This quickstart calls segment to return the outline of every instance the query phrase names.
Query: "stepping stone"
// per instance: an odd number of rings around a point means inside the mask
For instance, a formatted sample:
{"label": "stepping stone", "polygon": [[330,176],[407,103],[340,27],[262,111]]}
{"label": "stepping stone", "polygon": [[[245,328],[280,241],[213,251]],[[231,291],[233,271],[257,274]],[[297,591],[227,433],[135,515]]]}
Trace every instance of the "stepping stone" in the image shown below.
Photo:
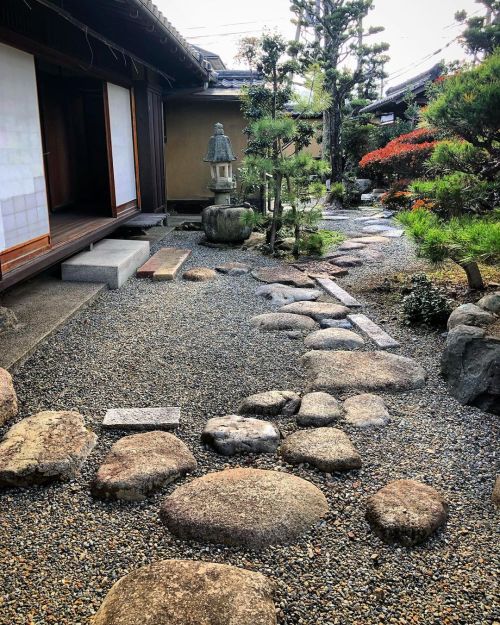
{"label": "stepping stone", "polygon": [[287,437],[280,448],[280,452],[286,462],[295,465],[305,463],[309,463],[322,472],[330,473],[340,471],[348,471],[361,468],[361,457],[346,434],[341,430],[334,428],[321,427],[316,429],[296,432]]}
{"label": "stepping stone", "polygon": [[495,320],[495,316],[491,313],[476,305],[471,303],[461,305],[454,310],[453,311],[448,319],[447,325],[448,331],[459,325],[476,326],[482,327],[490,324]]}
{"label": "stepping stone", "polygon": [[317,350],[345,350],[358,349],[364,346],[364,340],[358,335],[350,330],[335,328],[328,328],[315,331],[307,336],[304,341],[307,348]]}
{"label": "stepping stone", "polygon": [[363,261],[356,256],[344,255],[342,256],[338,256],[334,258],[334,262],[336,266],[341,267],[354,267],[362,265]]}
{"label": "stepping stone", "polygon": [[323,277],[341,277],[348,274],[348,270],[337,266],[325,260],[321,261],[302,261],[294,264],[293,266],[307,274],[310,278]]}
{"label": "stepping stone", "polygon": [[215,449],[218,453],[228,456],[244,453],[275,453],[280,440],[280,434],[278,430],[272,423],[254,418],[237,415],[226,416],[213,418],[208,421],[201,435],[201,440]]}
{"label": "stepping stone", "polygon": [[390,230],[386,230],[381,234],[385,237],[392,238],[399,238],[403,236],[404,232],[404,230],[392,229],[388,229]]}
{"label": "stepping stone", "polygon": [[172,533],[181,538],[261,549],[273,544],[290,543],[310,529],[328,513],[328,504],[322,492],[310,482],[283,472],[245,468],[236,468],[205,475],[177,488],[162,504],[160,514],[161,519]]}
{"label": "stepping stone", "polygon": [[326,302],[306,301],[302,301],[286,305],[280,308],[278,312],[283,313],[289,313],[308,316],[317,321],[321,321],[323,319],[339,319],[344,317],[350,312],[348,308],[344,306]]}
{"label": "stepping stone", "polygon": [[346,319],[321,319],[320,324],[321,328],[333,328],[350,329],[353,327],[350,321]]}
{"label": "stepping stone", "polygon": [[137,268],[144,264],[149,259],[150,247],[149,242],[141,241],[114,239],[104,239],[94,244],[92,250],[82,252],[61,263],[62,281],[91,282],[107,283],[110,289],[120,288],[135,272]]}
{"label": "stepping stone", "polygon": [[167,218],[167,214],[163,213],[140,213],[125,223],[125,226],[131,228],[150,228],[156,226],[161,225],[165,222]]}
{"label": "stepping stone", "polygon": [[127,436],[120,439],[115,443],[101,465],[91,487],[94,496],[105,499],[114,499],[130,501],[143,501],[151,493],[183,476],[187,473],[195,470],[197,466],[196,460],[186,445],[174,435],[160,431],[153,431]]}
{"label": "stepping stone", "polygon": [[193,625],[276,625],[276,608],[273,601],[274,584],[262,574],[227,565],[191,560],[164,560],[155,562],[135,570],[116,582],[106,596],[99,610],[92,619],[92,625]]}
{"label": "stepping stone", "polygon": [[244,275],[248,273],[252,270],[251,266],[243,263],[233,262],[230,262],[220,265],[215,268],[218,272],[232,276],[239,276]]}
{"label": "stepping stone", "polygon": [[163,263],[155,272],[153,276],[153,280],[164,281],[171,281],[175,279],[179,271],[184,263],[191,254],[191,250],[187,249],[177,248],[164,248],[165,252]]}
{"label": "stepping stone", "polygon": [[252,271],[252,276],[257,280],[268,283],[279,283],[296,287],[314,287],[314,281],[309,278],[306,274],[298,270],[292,266],[282,266],[280,267],[272,267],[260,268]]}
{"label": "stepping stone", "polygon": [[339,216],[327,215],[323,215],[322,218],[322,220],[327,221],[343,221],[351,219],[347,216]]}
{"label": "stepping stone", "polygon": [[340,251],[346,251],[357,250],[365,248],[365,244],[364,244],[360,242],[349,240],[348,240],[343,243],[337,248]]}
{"label": "stepping stone", "polygon": [[316,327],[314,320],[307,316],[289,313],[280,313],[266,313],[255,316],[250,319],[250,323],[254,326],[263,331],[275,331],[298,330],[310,330]]}
{"label": "stepping stone", "polygon": [[171,430],[178,427],[180,419],[180,407],[159,407],[157,408],[127,408],[111,409],[107,411],[102,424],[103,428],[109,428],[129,430]]}
{"label": "stepping stone", "polygon": [[446,522],[448,515],[448,505],[442,496],[434,488],[414,480],[396,480],[388,484],[368,499],[366,509],[366,519],[377,536],[387,543],[397,543],[407,546],[413,546],[422,542]]}
{"label": "stepping stone", "polygon": [[7,370],[0,368],[0,427],[4,425],[9,420],[17,415],[18,411],[18,406],[16,393],[14,387],[12,378],[10,374]]}
{"label": "stepping stone", "polygon": [[385,218],[370,218],[365,221],[365,226],[371,226],[373,225],[382,226],[385,228],[392,229],[393,227],[393,222],[392,222]]}
{"label": "stepping stone", "polygon": [[272,303],[280,306],[297,301],[312,301],[318,299],[322,294],[321,290],[314,289],[298,288],[277,284],[269,284],[256,288],[255,295],[263,297]]}
{"label": "stepping stone", "polygon": [[[390,231],[391,229],[389,224],[385,225],[369,225],[365,226],[362,228],[362,232],[373,234],[385,233],[386,232]],[[383,236],[388,236],[384,234]]]}
{"label": "stepping stone", "polygon": [[290,416],[296,413],[299,408],[301,401],[300,396],[296,393],[292,391],[280,391],[274,390],[261,393],[254,394],[244,399],[238,409],[238,413],[242,415],[258,415],[268,417],[283,415]]}
{"label": "stepping stone", "polygon": [[423,387],[425,383],[426,375],[425,371],[415,360],[390,353],[380,351],[372,352],[350,351],[315,351],[307,352],[300,360],[305,367],[309,377],[309,390],[325,391],[333,393],[350,389],[356,389],[360,391],[371,391],[402,392]]}
{"label": "stepping stone", "polygon": [[362,237],[358,237],[351,239],[354,242],[358,242],[362,243],[366,245],[379,244],[386,244],[390,243],[390,239],[384,236],[366,236]]}
{"label": "stepping stone", "polygon": [[138,269],[136,274],[138,278],[149,278],[154,279],[156,272],[167,270],[172,264],[172,258],[183,258],[182,263],[191,254],[191,250],[179,250],[181,249],[167,247],[161,249],[157,252],[142,266]]}
{"label": "stepping stone", "polygon": [[346,421],[355,427],[362,428],[372,426],[381,426],[386,425],[389,420],[389,413],[383,399],[373,394],[367,393],[354,396],[348,399],[344,403],[344,407],[346,412],[345,417]]}
{"label": "stepping stone", "polygon": [[385,259],[385,255],[381,252],[375,249],[371,248],[365,247],[365,249],[356,251],[356,255],[365,261],[380,261]]}
{"label": "stepping stone", "polygon": [[352,314],[347,316],[351,322],[369,337],[381,349],[395,348],[400,346],[400,343],[394,339],[380,327],[363,314]]}
{"label": "stepping stone", "polygon": [[336,283],[329,279],[325,279],[319,278],[315,281],[330,295],[338,300],[346,306],[351,307],[362,307],[362,304],[359,302]]}
{"label": "stepping stone", "polygon": [[321,392],[312,392],[303,396],[298,414],[296,418],[298,426],[325,426],[339,420],[343,413],[343,409],[341,403],[332,396],[327,393]]}
{"label": "stepping stone", "polygon": [[189,281],[196,282],[200,282],[209,281],[215,279],[217,275],[216,271],[208,268],[202,267],[198,267],[187,270],[183,275],[183,279]]}
{"label": "stepping stone", "polygon": [[83,416],[76,412],[62,411],[44,411],[24,419],[12,426],[0,443],[0,487],[24,487],[58,481],[67,481],[75,477],[96,443],[97,439],[96,435],[85,427]]}

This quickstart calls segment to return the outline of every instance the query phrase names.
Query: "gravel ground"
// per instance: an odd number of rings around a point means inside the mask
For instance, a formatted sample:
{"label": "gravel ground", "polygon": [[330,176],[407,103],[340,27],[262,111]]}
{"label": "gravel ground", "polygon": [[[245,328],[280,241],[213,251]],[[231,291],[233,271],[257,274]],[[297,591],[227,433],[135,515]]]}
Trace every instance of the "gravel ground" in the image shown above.
{"label": "gravel ground", "polygon": [[[276,603],[280,625],[462,624],[480,625],[500,622],[497,581],[500,561],[497,518],[490,501],[495,472],[496,429],[495,417],[458,404],[448,394],[438,372],[443,337],[403,327],[381,297],[366,288],[387,273],[418,266],[411,245],[402,238],[385,247],[387,258],[353,270],[340,282],[368,304],[368,314],[403,344],[398,353],[415,357],[429,371],[429,381],[424,390],[386,397],[393,419],[387,428],[363,432],[344,426],[363,457],[363,469],[344,475],[325,475],[305,467],[289,467],[273,456],[225,459],[203,448],[198,437],[207,418],[232,412],[246,394],[273,389],[303,390],[305,381],[297,359],[305,351],[302,341],[253,329],[247,322],[251,316],[270,309],[270,304],[253,295],[257,284],[250,276],[238,278],[223,276],[209,283],[157,283],[132,279],[119,291],[108,292],[39,348],[14,378],[21,406],[20,418],[43,409],[77,409],[85,415],[87,423],[99,434],[98,444],[78,479],[68,484],[4,492],[0,497],[0,624],[5,625],[83,625],[96,610],[113,582],[136,567],[164,558],[185,558],[227,563],[262,572],[277,581]],[[331,511],[323,523],[292,546],[271,547],[260,552],[176,540],[158,521],[159,504],[176,486],[172,484],[143,504],[103,503],[91,499],[88,485],[103,457],[120,434],[100,431],[100,423],[107,407],[166,405],[182,406],[182,426],[177,433],[195,453],[199,463],[197,474],[241,464],[288,471],[312,481],[327,495]],[[371,533],[364,519],[364,499],[390,480],[409,477],[425,481],[445,493],[451,505],[448,526],[422,546],[411,549],[386,546]],[[266,267],[278,263],[252,252],[215,250],[196,245],[201,234],[182,232],[170,234],[163,243],[193,247],[193,255],[186,266],[213,266],[223,261],[249,261]],[[325,227],[356,233],[353,222],[325,222]],[[296,430],[293,418],[277,420],[284,434]]]}

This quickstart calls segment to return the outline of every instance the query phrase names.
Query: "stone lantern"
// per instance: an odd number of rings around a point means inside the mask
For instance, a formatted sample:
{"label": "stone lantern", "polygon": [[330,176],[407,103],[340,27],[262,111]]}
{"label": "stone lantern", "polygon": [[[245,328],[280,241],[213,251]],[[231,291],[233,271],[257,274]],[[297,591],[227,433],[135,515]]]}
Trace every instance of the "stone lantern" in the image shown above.
{"label": "stone lantern", "polygon": [[224,134],[223,124],[217,122],[214,127],[214,135],[210,138],[206,155],[203,161],[211,163],[211,182],[208,188],[215,193],[214,205],[230,205],[231,201],[231,193],[236,189],[236,184],[233,179],[232,162],[236,160],[229,137]]}

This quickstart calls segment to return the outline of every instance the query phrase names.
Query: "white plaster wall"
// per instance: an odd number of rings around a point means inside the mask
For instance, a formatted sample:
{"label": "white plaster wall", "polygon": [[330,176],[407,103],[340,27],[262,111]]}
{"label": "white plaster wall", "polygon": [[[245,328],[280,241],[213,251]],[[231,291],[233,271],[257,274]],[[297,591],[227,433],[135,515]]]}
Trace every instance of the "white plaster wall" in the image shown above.
{"label": "white plaster wall", "polygon": [[0,251],[48,233],[49,227],[38,100],[35,69],[33,56],[6,45],[0,44],[0,219]]}
{"label": "white plaster wall", "polygon": [[116,205],[119,206],[137,198],[136,189],[134,151],[130,91],[122,87],[109,83],[107,84],[111,142],[115,191]]}

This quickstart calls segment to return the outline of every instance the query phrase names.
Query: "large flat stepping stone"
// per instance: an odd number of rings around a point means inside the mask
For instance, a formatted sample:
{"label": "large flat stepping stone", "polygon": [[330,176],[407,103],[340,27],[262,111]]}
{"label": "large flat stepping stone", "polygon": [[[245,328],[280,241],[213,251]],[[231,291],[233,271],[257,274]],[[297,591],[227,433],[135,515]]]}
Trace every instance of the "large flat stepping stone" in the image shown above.
{"label": "large flat stepping stone", "polygon": [[347,240],[342,243],[337,249],[339,250],[337,251],[349,251],[363,249],[367,246],[366,245],[360,242],[351,240]]}
{"label": "large flat stepping stone", "polygon": [[18,411],[18,406],[16,393],[14,387],[12,378],[10,374],[7,370],[0,368],[0,426],[2,426],[9,420],[17,415]]}
{"label": "large flat stepping stone", "polygon": [[92,625],[276,625],[276,610],[273,600],[274,584],[262,574],[226,565],[190,560],[166,560],[153,563],[133,571],[116,582],[106,596],[99,610],[92,619]]}
{"label": "large flat stepping stone", "polygon": [[208,474],[176,489],[161,505],[161,518],[171,532],[182,538],[233,545],[239,545],[255,549],[263,548],[269,545],[292,542],[316,524],[328,512],[328,504],[322,492],[310,482],[283,472],[239,468]]}
{"label": "large flat stepping stone", "polygon": [[233,262],[229,262],[220,265],[215,268],[218,272],[232,276],[239,276],[247,274],[252,270],[252,266],[243,263]]}
{"label": "large flat stepping stone", "polygon": [[396,231],[396,228],[391,228],[390,224],[386,224],[380,225],[367,225],[362,228],[362,232],[373,234],[383,234],[383,236],[387,236],[386,232]]}
{"label": "large flat stepping stone", "polygon": [[268,283],[279,283],[296,287],[314,287],[315,285],[314,280],[311,279],[304,273],[291,266],[283,267],[269,267],[256,269],[252,271],[252,276],[257,280]]}
{"label": "large flat stepping stone", "polygon": [[109,428],[129,430],[172,430],[179,426],[180,418],[180,407],[159,407],[155,408],[127,408],[111,409],[107,411],[102,424],[104,428]]}
{"label": "large flat stepping stone", "polygon": [[380,261],[385,259],[386,257],[382,252],[372,247],[365,247],[365,249],[356,251],[356,255],[361,258],[366,262],[375,261]]}
{"label": "large flat stepping stone", "polygon": [[317,350],[345,350],[358,349],[364,347],[364,340],[357,334],[349,330],[338,328],[328,328],[319,330],[307,335],[304,342],[307,348]]}
{"label": "large flat stepping stone", "polygon": [[264,298],[274,304],[282,306],[286,304],[298,301],[312,301],[316,300],[323,294],[319,289],[299,288],[278,284],[268,284],[257,288],[255,292],[256,295]]}
{"label": "large flat stepping stone", "polygon": [[368,499],[366,509],[366,518],[375,534],[388,544],[397,543],[407,546],[412,546],[422,542],[446,522],[448,515],[448,505],[444,498],[434,488],[414,480],[397,480],[388,484]]}
{"label": "large flat stepping stone", "polygon": [[229,415],[209,419],[201,435],[202,442],[211,446],[214,450],[223,455],[229,456],[246,453],[274,453],[279,445],[280,434],[277,428],[270,422],[254,418],[237,415]]}
{"label": "large flat stepping stone", "polygon": [[297,424],[301,426],[323,426],[328,425],[339,420],[343,413],[342,404],[330,394],[322,392],[312,392],[304,395],[302,399],[299,411],[296,418]]}
{"label": "large flat stepping stone", "polygon": [[146,228],[150,228],[155,226],[162,225],[167,219],[168,215],[164,213],[140,213],[125,223],[125,226],[129,228],[137,228],[141,229]]}
{"label": "large flat stepping stone", "polygon": [[358,307],[362,307],[362,304],[353,297],[332,280],[328,279],[320,278],[315,279],[319,285],[330,295],[338,300],[343,304],[351,308]]}
{"label": "large flat stepping stone", "polygon": [[331,319],[327,318],[320,321],[320,328],[335,328],[348,329],[352,329],[352,323],[347,319]]}
{"label": "large flat stepping stone", "polygon": [[292,391],[287,391],[274,390],[265,392],[254,394],[244,399],[239,406],[238,413],[242,415],[256,415],[269,417],[282,415],[286,416],[290,416],[296,413],[299,408],[301,401],[300,396],[296,393]]}
{"label": "large flat stepping stone", "polygon": [[308,301],[302,301],[285,305],[279,309],[279,313],[289,313],[308,316],[312,318],[316,321],[320,321],[324,319],[341,319],[346,317],[350,311],[347,307],[340,305],[326,302]]}
{"label": "large flat stepping stone", "polygon": [[96,435],[85,427],[84,419],[79,413],[66,411],[45,411],[26,418],[12,426],[0,443],[0,487],[24,487],[58,481],[67,481],[75,477],[96,443],[97,439]]}
{"label": "large flat stepping stone", "polygon": [[277,331],[300,330],[307,331],[317,327],[314,321],[311,317],[297,314],[276,312],[277,313],[266,313],[255,316],[250,319],[250,323],[254,326],[263,331]]}
{"label": "large flat stepping stone", "polygon": [[347,316],[351,322],[369,337],[381,349],[396,348],[400,346],[399,342],[394,339],[379,326],[363,314],[351,314]]}
{"label": "large flat stepping stone", "polygon": [[389,413],[385,403],[382,398],[373,394],[367,393],[354,396],[348,399],[344,403],[345,413],[345,420],[355,427],[361,428],[373,426],[381,426],[386,425],[389,420]]}
{"label": "large flat stepping stone", "polygon": [[383,231],[382,234],[384,237],[393,238],[399,238],[403,236],[404,234],[404,230],[400,229],[390,229]]}
{"label": "large flat stepping stone", "polygon": [[191,254],[191,250],[187,249],[170,247],[172,248],[164,248],[165,252],[161,266],[157,268],[153,275],[153,280],[164,281],[171,281],[175,279],[183,264]]}
{"label": "large flat stepping stone", "polygon": [[305,367],[309,378],[309,390],[315,390],[335,393],[349,389],[356,389],[360,391],[371,391],[402,392],[424,387],[426,376],[425,370],[413,359],[381,351],[370,352],[352,351],[316,351],[307,352],[300,360]]}
{"label": "large flat stepping stone", "polygon": [[148,241],[141,241],[114,239],[104,239],[94,244],[91,250],[82,252],[61,263],[62,281],[91,282],[107,283],[110,289],[119,289],[134,272],[149,259],[150,245]]}
{"label": "large flat stepping stone", "polygon": [[331,278],[344,276],[348,274],[348,269],[340,267],[326,260],[322,261],[302,261],[294,264],[293,266],[307,274],[310,278],[323,277],[329,277]]}
{"label": "large flat stepping stone", "polygon": [[346,434],[341,430],[334,428],[321,427],[316,429],[296,432],[287,437],[281,447],[280,452],[284,459],[291,464],[309,463],[321,471],[328,473],[357,469],[361,468],[361,457]]}
{"label": "large flat stepping stone", "polygon": [[204,267],[196,267],[188,270],[183,274],[183,279],[188,281],[197,282],[202,282],[214,280],[217,276],[217,272],[212,269]]}
{"label": "large flat stepping stone", "polygon": [[[172,271],[173,266],[179,264],[176,271],[174,271],[170,279],[174,279],[178,269],[181,265],[191,254],[191,250],[166,247],[159,250],[143,265],[138,269],[136,274],[138,278],[146,278],[155,279],[155,273],[160,272],[165,275],[169,270]],[[165,276],[163,279],[167,279]]]}
{"label": "large flat stepping stone", "polygon": [[154,431],[127,436],[114,443],[99,469],[92,485],[92,492],[94,496],[106,499],[114,499],[130,501],[143,501],[150,493],[196,469],[197,463],[193,455],[185,444],[174,435],[161,431]]}
{"label": "large flat stepping stone", "polygon": [[358,256],[348,255],[338,256],[334,257],[333,261],[335,265],[342,268],[346,267],[350,268],[353,267],[360,266],[364,263]]}
{"label": "large flat stepping stone", "polygon": [[381,244],[381,245],[390,243],[390,239],[384,236],[377,235],[373,236],[356,237],[351,239],[353,242],[357,242],[362,243],[366,245],[377,245]]}

